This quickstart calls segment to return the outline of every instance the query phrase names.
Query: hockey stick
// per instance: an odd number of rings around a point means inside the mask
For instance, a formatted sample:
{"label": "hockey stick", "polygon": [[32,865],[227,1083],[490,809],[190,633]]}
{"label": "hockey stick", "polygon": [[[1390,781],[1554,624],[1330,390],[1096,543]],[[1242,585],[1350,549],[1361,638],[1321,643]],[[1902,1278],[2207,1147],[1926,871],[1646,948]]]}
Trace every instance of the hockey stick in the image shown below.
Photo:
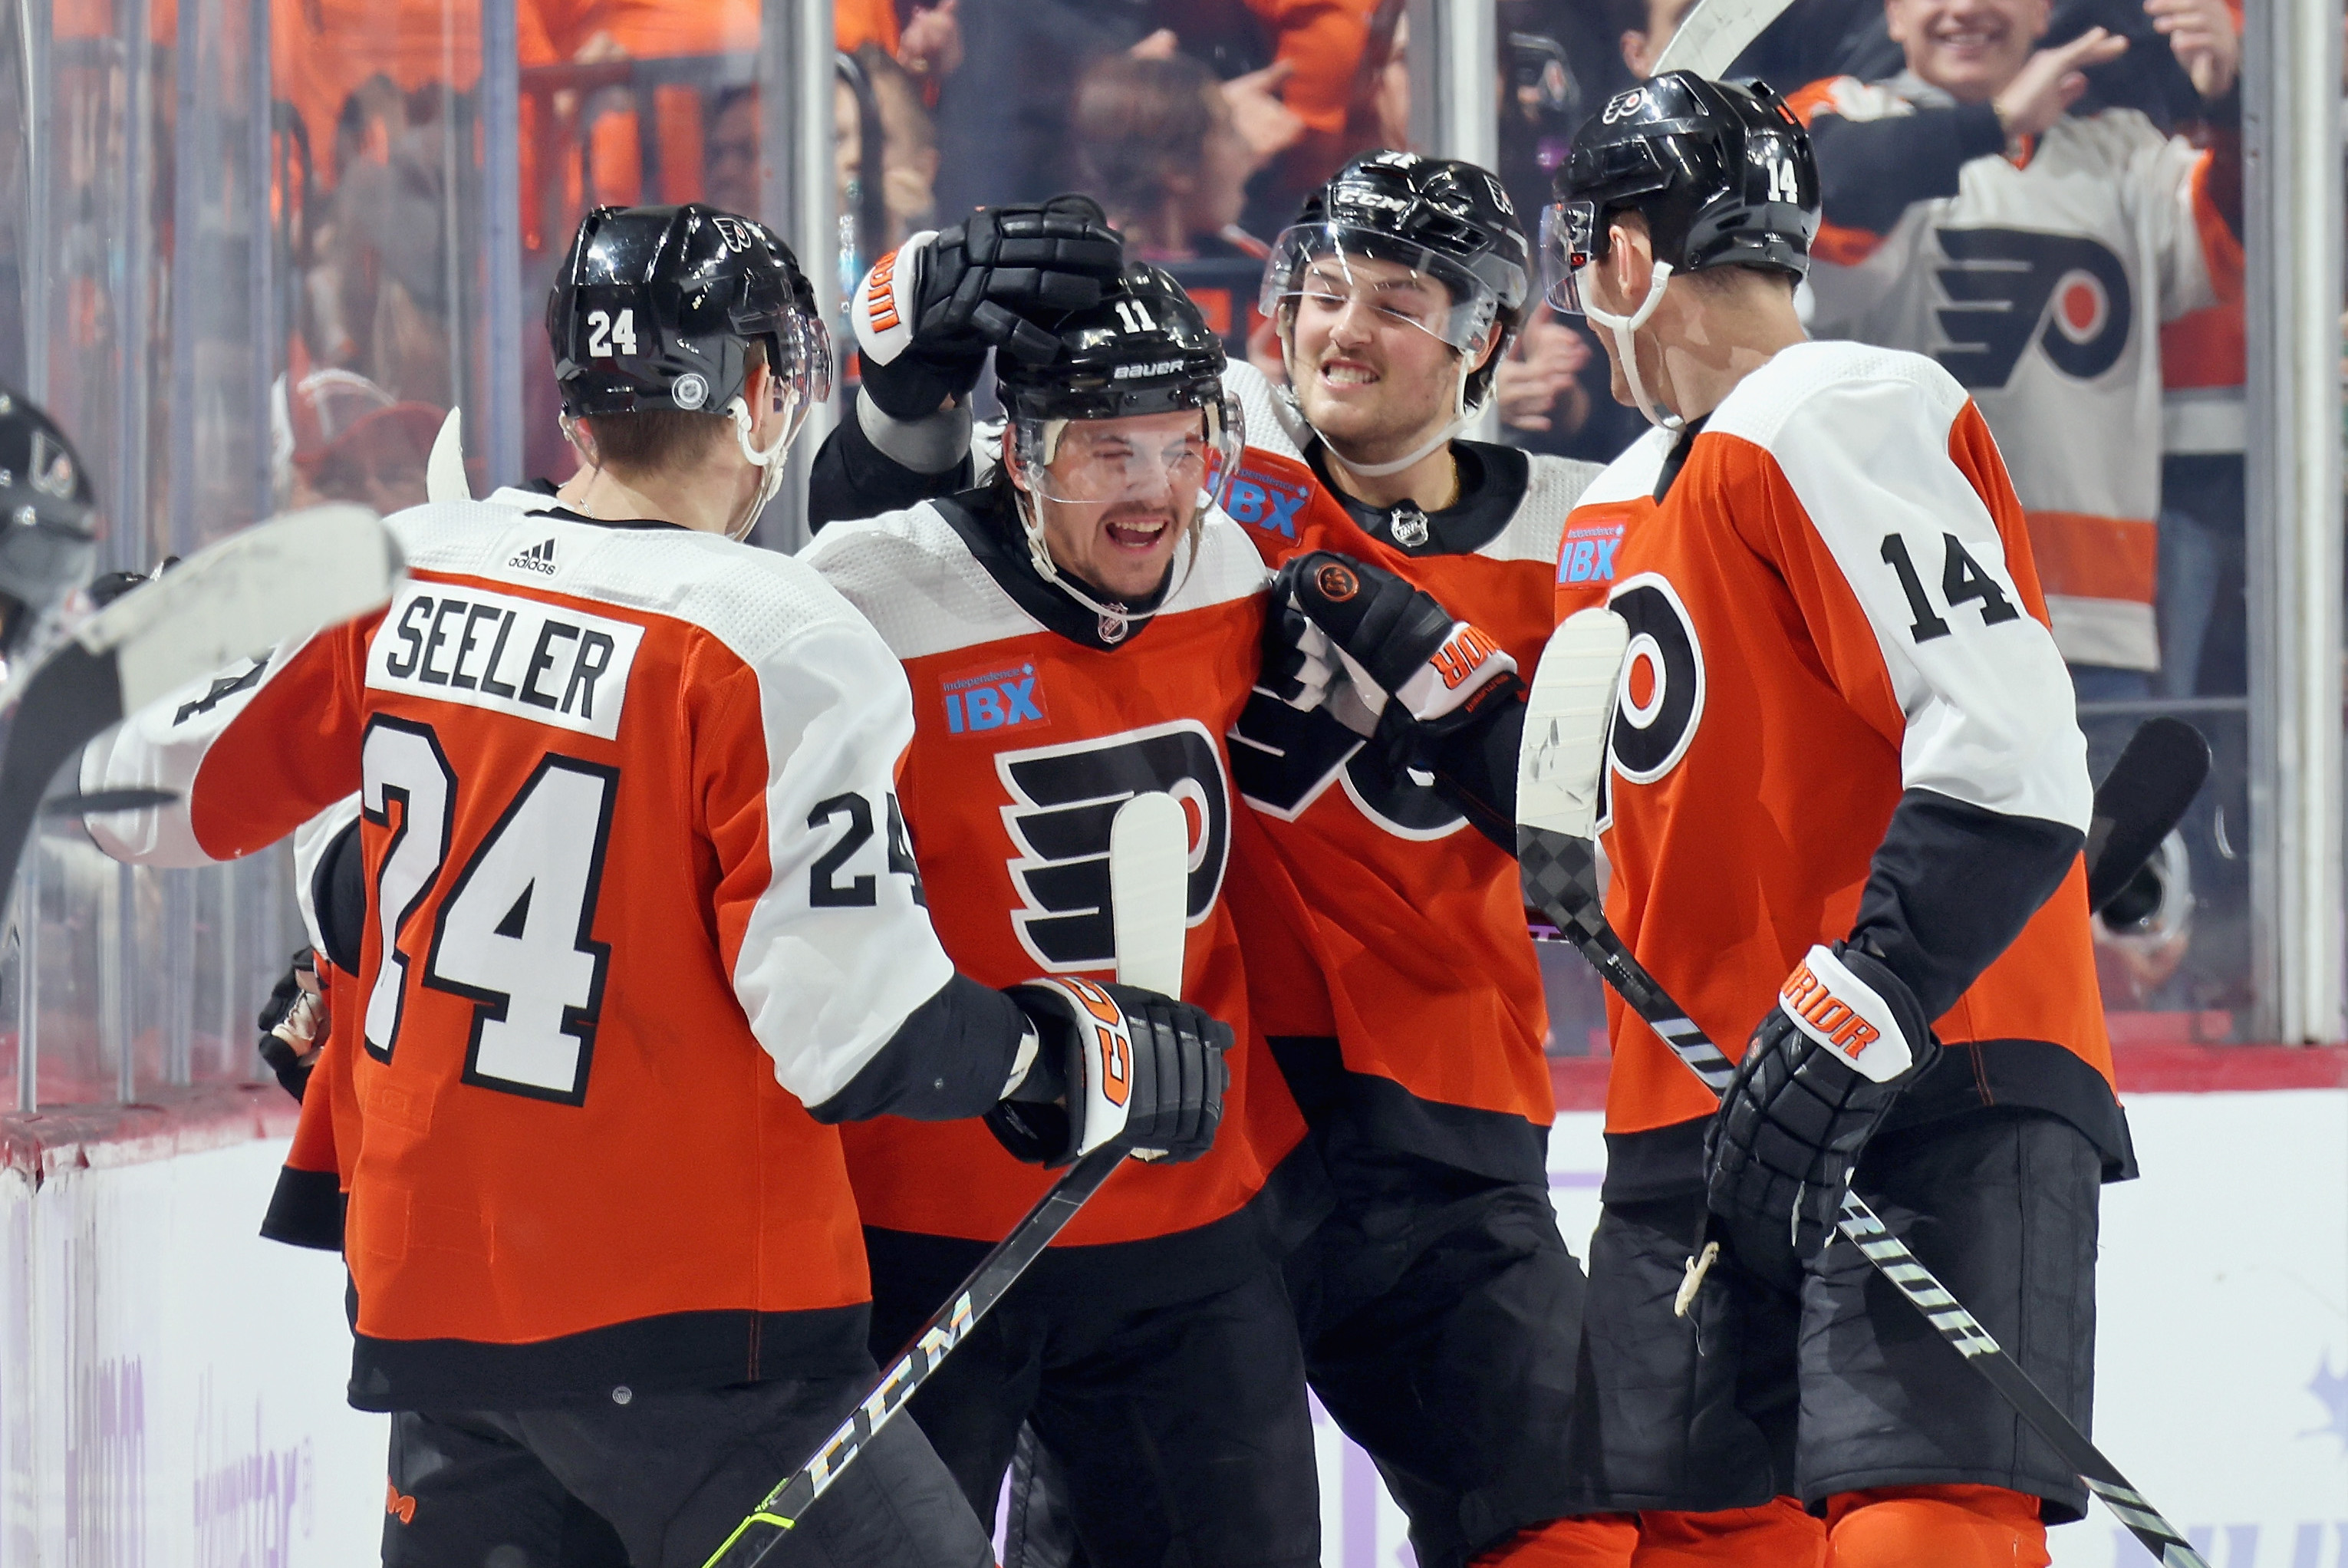
{"label": "hockey stick", "polygon": [[[192,555],[160,578],[140,585],[96,613],[37,664],[15,675],[0,696],[0,898],[10,886],[48,784],[67,761],[109,725],[239,657],[357,616],[386,603],[401,562],[398,548],[374,513],[355,505],[328,505],[261,522]],[[104,809],[123,810],[119,798],[152,807],[157,790],[98,796]]]}
{"label": "hockey stick", "polygon": [[[1518,788],[1520,880],[1525,899],[1551,920],[1607,982],[1716,1096],[1727,1089],[1735,1069],[1726,1057],[1632,954],[1605,920],[1597,883],[1593,839],[1606,765],[1606,739],[1627,642],[1627,627],[1612,610],[1585,610],[1561,625],[1542,655],[1529,698]],[[2047,1397],[2003,1347],[1853,1190],[1843,1196],[1837,1227],[1966,1360],[2047,1442],[2164,1568],[2208,1568],[2203,1559]]]}
{"label": "hockey stick", "polygon": [[2210,771],[2210,752],[2207,740],[2193,727],[2173,717],[2147,718],[2135,732],[2096,794],[2086,845],[2088,902],[2092,912],[2099,912],[2122,892],[2182,819]]}
{"label": "hockey stick", "polygon": [[1673,70],[1688,70],[1708,79],[1717,79],[1731,67],[1738,56],[1790,6],[1791,0],[1702,0],[1683,20],[1654,62],[1652,76]]}
{"label": "hockey stick", "polygon": [[[956,1288],[880,1377],[854,1411],[798,1470],[773,1490],[707,1560],[703,1568],[753,1568],[782,1542],[808,1510],[1019,1277],[1131,1151],[1113,1143],[1081,1158]],[[1110,900],[1119,982],[1177,995],[1182,980],[1189,830],[1181,807],[1169,794],[1155,792],[1136,795],[1120,807],[1112,822],[1109,851]]]}

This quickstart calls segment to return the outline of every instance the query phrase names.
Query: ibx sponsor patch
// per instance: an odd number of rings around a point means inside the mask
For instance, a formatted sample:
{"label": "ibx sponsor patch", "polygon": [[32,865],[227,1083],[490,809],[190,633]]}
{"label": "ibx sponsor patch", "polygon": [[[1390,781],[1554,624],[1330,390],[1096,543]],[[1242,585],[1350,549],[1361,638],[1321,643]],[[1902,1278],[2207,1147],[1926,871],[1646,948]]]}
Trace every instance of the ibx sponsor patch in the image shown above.
{"label": "ibx sponsor patch", "polygon": [[946,676],[942,685],[949,734],[988,732],[1025,725],[1048,723],[1037,674],[1032,662],[1014,666],[994,667]]}
{"label": "ibx sponsor patch", "polygon": [[1307,484],[1277,479],[1249,468],[1241,468],[1234,478],[1224,505],[1230,516],[1241,524],[1292,541],[1299,539],[1298,516],[1310,492]]}
{"label": "ibx sponsor patch", "polygon": [[1625,533],[1626,523],[1622,518],[1569,523],[1559,556],[1558,581],[1563,584],[1612,581],[1615,574],[1615,557]]}

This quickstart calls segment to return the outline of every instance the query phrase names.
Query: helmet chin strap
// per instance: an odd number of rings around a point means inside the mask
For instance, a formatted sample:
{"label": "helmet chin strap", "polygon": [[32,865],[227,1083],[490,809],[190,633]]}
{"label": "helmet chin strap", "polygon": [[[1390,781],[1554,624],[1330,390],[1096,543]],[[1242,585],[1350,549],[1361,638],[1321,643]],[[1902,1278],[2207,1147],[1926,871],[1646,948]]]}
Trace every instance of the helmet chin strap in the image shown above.
{"label": "helmet chin strap", "polygon": [[[1380,463],[1365,463],[1345,456],[1334,440],[1303,414],[1302,403],[1291,394],[1291,400],[1309,428],[1349,472],[1365,478],[1382,478],[1407,469],[1455,438],[1468,427],[1483,406],[1480,401],[1471,407],[1467,390],[1475,370],[1469,356],[1461,352],[1452,417],[1426,440],[1400,459]],[[1292,389],[1295,375],[1288,343],[1282,338],[1282,350]]]}
{"label": "helmet chin strap", "polygon": [[763,510],[779,490],[786,475],[782,456],[788,446],[792,433],[787,421],[785,431],[770,447],[761,449],[752,446],[753,421],[746,401],[738,396],[729,402],[726,411],[734,426],[739,449],[746,459],[761,470],[758,490],[741,521],[727,530],[727,537],[737,542],[747,539]]}
{"label": "helmet chin strap", "polygon": [[1634,335],[1649,322],[1662,301],[1673,269],[1660,259],[1653,263],[1650,285],[1644,299],[1636,311],[1626,317],[1603,310],[1584,295],[1581,302],[1585,317],[1609,329],[1614,337],[1620,363],[1637,407],[1653,426],[1675,430],[1684,427],[1684,418],[1663,408],[1647,389],[1639,367]]}

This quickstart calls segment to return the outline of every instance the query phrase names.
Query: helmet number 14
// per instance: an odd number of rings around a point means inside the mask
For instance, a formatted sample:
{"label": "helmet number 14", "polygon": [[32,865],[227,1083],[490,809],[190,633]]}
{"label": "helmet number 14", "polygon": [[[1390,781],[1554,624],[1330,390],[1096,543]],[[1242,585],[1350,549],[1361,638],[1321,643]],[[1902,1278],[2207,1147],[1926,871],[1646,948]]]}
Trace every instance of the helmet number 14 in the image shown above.
{"label": "helmet number 14", "polygon": [[633,308],[622,308],[615,315],[600,309],[589,313],[585,320],[589,330],[589,353],[592,357],[613,357],[615,343],[618,354],[633,356],[637,351]]}
{"label": "helmet number 14", "polygon": [[1771,158],[1767,164],[1769,178],[1769,201],[1799,204],[1801,199],[1796,165],[1790,158]]}

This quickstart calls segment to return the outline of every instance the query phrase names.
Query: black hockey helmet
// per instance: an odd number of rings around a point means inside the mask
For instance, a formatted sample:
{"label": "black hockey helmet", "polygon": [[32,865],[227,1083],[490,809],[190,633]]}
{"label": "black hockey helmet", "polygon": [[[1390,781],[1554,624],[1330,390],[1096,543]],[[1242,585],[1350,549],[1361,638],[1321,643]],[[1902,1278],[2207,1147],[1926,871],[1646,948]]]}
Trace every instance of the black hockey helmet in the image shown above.
{"label": "black hockey helmet", "polygon": [[549,295],[547,324],[564,412],[574,417],[654,410],[725,412],[747,383],[747,344],[762,342],[781,395],[795,410],[789,428],[795,432],[808,409],[829,397],[831,362],[828,333],[813,307],[813,291],[788,246],[765,224],[694,202],[681,206],[598,208],[585,215]]}
{"label": "black hockey helmet", "polygon": [[87,472],[64,433],[39,407],[7,387],[0,386],[0,655],[14,658],[90,576],[96,551],[96,502]]}
{"label": "black hockey helmet", "polygon": [[[1177,480],[1196,496],[1189,523],[1191,565],[1195,565],[1206,511],[1222,499],[1238,467],[1245,435],[1237,400],[1222,386],[1226,355],[1221,339],[1181,287],[1161,267],[1132,262],[1096,304],[1035,322],[1057,339],[1057,351],[1039,364],[998,352],[995,358],[998,391],[1010,418],[1004,459],[1030,494],[1076,504],[1112,501],[1141,486],[1158,493]],[[1072,449],[1063,442],[1072,423],[1199,410],[1197,435],[1180,450],[1144,450],[1138,443],[1110,438]],[[1060,573],[1046,546],[1042,521],[1033,505],[1022,503],[1018,516],[1037,573],[1101,615],[1104,637],[1118,641],[1133,616],[1124,606],[1104,603]]]}
{"label": "black hockey helmet", "polygon": [[[1308,196],[1294,223],[1275,239],[1262,285],[1260,308],[1275,325],[1283,323],[1300,294],[1328,285],[1328,269],[1314,263],[1334,260],[1342,271],[1349,256],[1365,256],[1410,267],[1446,284],[1454,304],[1447,319],[1438,324],[1418,323],[1463,354],[1497,321],[1505,338],[1518,329],[1529,292],[1533,257],[1524,227],[1496,176],[1474,163],[1380,150],[1355,158],[1324,186]],[[1498,363],[1495,353],[1471,381],[1468,401],[1481,402]]]}
{"label": "black hockey helmet", "polygon": [[1638,211],[1648,222],[1655,258],[1678,274],[1731,263],[1805,276],[1820,217],[1819,176],[1807,131],[1777,94],[1763,82],[1715,82],[1687,71],[1673,71],[1615,96],[1582,125],[1554,184],[1555,201],[1543,217],[1543,275],[1550,303],[1561,310],[1582,313],[1576,273],[1608,249],[1610,216],[1623,211]]}

